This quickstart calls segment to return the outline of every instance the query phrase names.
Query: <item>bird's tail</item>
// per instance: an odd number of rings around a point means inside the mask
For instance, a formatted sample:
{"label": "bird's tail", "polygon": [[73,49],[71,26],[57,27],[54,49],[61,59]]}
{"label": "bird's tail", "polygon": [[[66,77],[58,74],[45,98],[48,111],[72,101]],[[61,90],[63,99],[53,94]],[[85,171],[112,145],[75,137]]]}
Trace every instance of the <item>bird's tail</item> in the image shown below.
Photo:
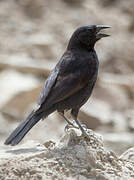
{"label": "bird's tail", "polygon": [[6,140],[4,144],[9,145],[9,144],[13,146],[14,145],[18,144],[28,132],[43,116],[43,112],[38,113],[34,113],[34,111],[32,111],[26,119],[26,120],[21,123],[11,134]]}

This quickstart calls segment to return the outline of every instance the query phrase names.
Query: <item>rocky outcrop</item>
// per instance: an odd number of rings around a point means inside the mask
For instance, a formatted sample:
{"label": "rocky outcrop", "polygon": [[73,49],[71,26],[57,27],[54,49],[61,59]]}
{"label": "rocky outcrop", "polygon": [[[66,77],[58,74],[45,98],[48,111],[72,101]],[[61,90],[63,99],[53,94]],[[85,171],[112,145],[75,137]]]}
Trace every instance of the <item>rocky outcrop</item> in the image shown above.
{"label": "rocky outcrop", "polygon": [[[13,147],[1,147],[0,154],[0,179],[3,180],[28,180],[26,179],[35,180],[41,179],[46,180],[57,180],[66,179],[91,180],[110,180],[115,179],[121,180],[126,179],[130,180],[134,178],[134,162],[133,157],[129,156],[129,151],[123,154],[119,157],[112,151],[108,151],[103,145],[103,141],[101,136],[88,129],[87,131],[89,134],[89,139],[79,135],[81,133],[70,127],[58,143],[52,141],[48,141],[43,144],[39,144],[34,142],[28,142],[24,144]],[[130,154],[134,153],[134,149],[130,149]]]}

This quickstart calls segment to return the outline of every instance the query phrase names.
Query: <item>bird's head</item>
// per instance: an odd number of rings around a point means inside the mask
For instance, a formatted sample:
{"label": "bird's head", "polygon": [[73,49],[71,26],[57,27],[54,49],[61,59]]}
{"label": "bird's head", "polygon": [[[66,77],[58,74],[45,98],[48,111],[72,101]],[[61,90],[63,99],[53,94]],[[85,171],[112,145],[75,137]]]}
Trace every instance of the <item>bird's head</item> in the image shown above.
{"label": "bird's head", "polygon": [[82,46],[86,48],[87,46],[88,50],[90,48],[94,48],[95,43],[99,40],[104,37],[108,37],[110,35],[103,33],[101,33],[101,30],[105,29],[110,28],[110,26],[102,25],[89,25],[87,26],[83,26],[77,29],[73,34],[70,40],[68,47],[70,47],[74,48],[78,46],[79,46],[83,47]]}

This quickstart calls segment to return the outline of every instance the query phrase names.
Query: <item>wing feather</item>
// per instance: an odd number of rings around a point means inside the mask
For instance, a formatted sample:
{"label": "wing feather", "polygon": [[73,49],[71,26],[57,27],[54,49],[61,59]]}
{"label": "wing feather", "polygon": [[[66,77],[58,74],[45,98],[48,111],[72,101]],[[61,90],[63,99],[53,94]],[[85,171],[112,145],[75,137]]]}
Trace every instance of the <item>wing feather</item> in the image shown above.
{"label": "wing feather", "polygon": [[72,74],[70,74],[64,77],[60,76],[57,79],[56,83],[53,87],[52,91],[50,93],[48,98],[47,99],[46,105],[48,106],[50,103],[51,105],[59,102],[62,101],[71,96],[75,93],[79,91],[80,89],[84,88],[87,84],[88,83],[87,80],[85,82],[86,76],[87,75]]}
{"label": "wing feather", "polygon": [[55,84],[58,73],[58,69],[56,67],[51,73],[47,79],[42,90],[40,94],[40,96],[38,100],[38,104],[40,107],[42,103],[44,103],[53,85]]}
{"label": "wing feather", "polygon": [[55,68],[51,73],[46,81],[42,91],[39,98],[38,103],[39,106],[43,105],[43,107],[47,107],[48,108],[52,106],[54,104],[64,100],[78,91],[86,86],[89,80],[89,75],[85,67],[84,68],[84,73],[79,71],[80,68],[76,69],[78,70],[74,72],[74,71],[72,72],[71,66],[75,66],[75,63],[77,66],[77,62],[76,64],[75,59],[71,53],[72,52],[68,52],[64,54],[58,63]]}

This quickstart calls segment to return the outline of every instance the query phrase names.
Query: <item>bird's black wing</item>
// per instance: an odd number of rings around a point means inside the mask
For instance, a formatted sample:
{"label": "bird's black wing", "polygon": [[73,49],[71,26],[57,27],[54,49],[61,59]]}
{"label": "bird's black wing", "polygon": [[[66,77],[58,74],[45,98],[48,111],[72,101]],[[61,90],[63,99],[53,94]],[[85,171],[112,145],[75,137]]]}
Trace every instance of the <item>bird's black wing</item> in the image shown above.
{"label": "bird's black wing", "polygon": [[59,71],[58,68],[55,67],[52,71],[50,75],[48,77],[40,94],[40,96],[38,100],[38,104],[39,106],[43,103],[44,103],[48,95],[51,90],[52,86],[55,84],[57,76]]}
{"label": "bird's black wing", "polygon": [[71,52],[66,52],[68,53],[65,53],[48,78],[42,91],[39,100],[39,105],[41,105],[43,104],[47,106],[48,107],[54,104],[64,100],[78,91],[82,88],[85,87],[88,82],[89,76],[89,75],[87,72],[83,73],[80,72],[78,68],[76,72],[72,71],[72,73],[69,68],[77,62],[73,63],[71,62],[75,61],[75,59],[72,54]]}
{"label": "bird's black wing", "polygon": [[42,90],[40,94],[40,96],[38,100],[38,105],[41,106],[44,102],[45,104],[45,101],[49,94],[52,89],[52,88],[56,82],[57,77],[61,67],[60,67],[62,63],[64,63],[71,59],[70,53],[66,52],[61,58],[60,60],[50,74],[47,79]]}

